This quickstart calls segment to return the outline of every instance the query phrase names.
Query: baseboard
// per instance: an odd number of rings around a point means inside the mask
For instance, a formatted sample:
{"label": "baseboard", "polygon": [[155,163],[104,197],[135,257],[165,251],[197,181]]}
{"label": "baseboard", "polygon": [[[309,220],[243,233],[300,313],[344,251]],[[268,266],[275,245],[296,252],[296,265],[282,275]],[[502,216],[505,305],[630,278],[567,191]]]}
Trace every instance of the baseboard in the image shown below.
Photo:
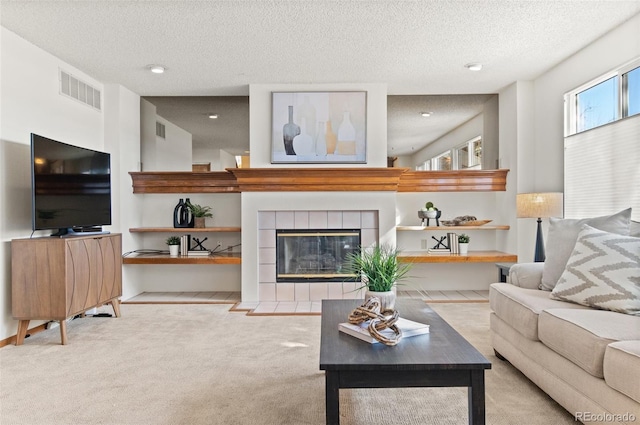
{"label": "baseboard", "polygon": [[[27,334],[32,335],[43,331],[46,330],[46,323],[45,323],[32,328],[27,330]],[[15,344],[16,342],[17,335],[14,335],[10,337],[3,340],[0,340],[0,348],[4,347],[11,344]]]}

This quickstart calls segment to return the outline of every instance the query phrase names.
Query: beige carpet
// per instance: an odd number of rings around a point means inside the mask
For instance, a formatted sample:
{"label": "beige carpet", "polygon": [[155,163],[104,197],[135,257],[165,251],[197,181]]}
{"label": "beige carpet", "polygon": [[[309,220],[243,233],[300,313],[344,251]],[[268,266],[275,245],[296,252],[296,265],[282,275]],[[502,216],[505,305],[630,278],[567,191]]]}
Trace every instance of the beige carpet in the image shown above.
{"label": "beige carpet", "polygon": [[[122,305],[122,318],[89,318],[73,320],[68,327],[68,346],[60,346],[58,328],[43,332],[26,339],[23,347],[8,346],[0,349],[0,421],[1,425],[78,424],[142,425],[147,424],[258,424],[262,425],[299,424],[324,424],[324,375],[319,369],[320,316],[249,317],[241,313],[228,312],[229,305]],[[488,304],[433,304],[434,308],[489,358],[494,367],[486,373],[487,423],[500,425],[575,424],[571,416],[507,363],[497,360],[488,342]],[[465,388],[341,390],[341,422],[346,425],[467,424],[467,397]]]}

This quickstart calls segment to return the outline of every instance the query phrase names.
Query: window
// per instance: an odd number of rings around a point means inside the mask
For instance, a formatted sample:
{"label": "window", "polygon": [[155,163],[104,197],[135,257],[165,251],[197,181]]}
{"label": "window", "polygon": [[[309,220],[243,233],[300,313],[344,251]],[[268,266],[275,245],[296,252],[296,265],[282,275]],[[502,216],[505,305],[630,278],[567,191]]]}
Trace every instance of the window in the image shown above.
{"label": "window", "polygon": [[576,96],[577,106],[577,132],[581,132],[596,127],[612,122],[617,118],[618,93],[617,86],[617,76],[608,79],[577,94]]}
{"label": "window", "polygon": [[625,89],[626,96],[624,100],[623,109],[626,110],[626,116],[631,116],[640,113],[640,66],[623,75],[623,86]]}
{"label": "window", "polygon": [[482,151],[482,138],[479,136],[454,149],[457,162],[455,165],[455,169],[463,170],[466,169],[481,169]]}
{"label": "window", "polygon": [[640,59],[631,62],[565,94],[565,137],[588,130],[640,113]]}
{"label": "window", "polygon": [[478,169],[482,169],[482,137],[478,136],[458,146],[424,162],[416,167],[417,171],[426,170],[453,170]]}
{"label": "window", "polygon": [[451,151],[447,151],[432,159],[432,170],[440,170],[438,171],[451,170],[452,168],[451,160],[452,158]]}

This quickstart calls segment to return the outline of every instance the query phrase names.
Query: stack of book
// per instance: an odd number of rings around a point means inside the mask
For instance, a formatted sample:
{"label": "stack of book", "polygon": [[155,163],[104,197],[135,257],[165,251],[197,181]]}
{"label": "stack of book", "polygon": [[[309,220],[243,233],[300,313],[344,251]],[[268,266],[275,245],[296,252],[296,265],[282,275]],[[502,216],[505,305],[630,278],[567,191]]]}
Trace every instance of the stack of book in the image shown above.
{"label": "stack of book", "polygon": [[187,253],[188,256],[208,256],[210,255],[210,251],[206,250],[189,250]]}
{"label": "stack of book", "polygon": [[189,250],[190,246],[190,235],[182,235],[180,239],[180,252],[182,255],[186,255]]}
{"label": "stack of book", "polygon": [[447,255],[452,253],[451,252],[449,248],[430,248],[428,251],[429,254],[443,254]]}
{"label": "stack of book", "polygon": [[448,242],[449,248],[452,254],[459,254],[459,249],[458,236],[457,234],[452,232],[448,232],[447,235]]}

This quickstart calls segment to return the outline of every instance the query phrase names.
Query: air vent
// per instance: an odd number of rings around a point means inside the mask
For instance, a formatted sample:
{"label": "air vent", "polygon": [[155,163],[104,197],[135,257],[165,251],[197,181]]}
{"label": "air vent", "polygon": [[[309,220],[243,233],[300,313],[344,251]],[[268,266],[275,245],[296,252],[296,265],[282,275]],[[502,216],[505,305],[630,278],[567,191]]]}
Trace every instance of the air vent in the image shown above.
{"label": "air vent", "polygon": [[156,122],[156,135],[164,139],[165,137],[165,129],[166,129],[165,125],[159,122]]}
{"label": "air vent", "polygon": [[80,80],[74,76],[60,69],[60,92],[61,94],[77,100],[97,110],[101,110],[101,92],[92,86]]}

